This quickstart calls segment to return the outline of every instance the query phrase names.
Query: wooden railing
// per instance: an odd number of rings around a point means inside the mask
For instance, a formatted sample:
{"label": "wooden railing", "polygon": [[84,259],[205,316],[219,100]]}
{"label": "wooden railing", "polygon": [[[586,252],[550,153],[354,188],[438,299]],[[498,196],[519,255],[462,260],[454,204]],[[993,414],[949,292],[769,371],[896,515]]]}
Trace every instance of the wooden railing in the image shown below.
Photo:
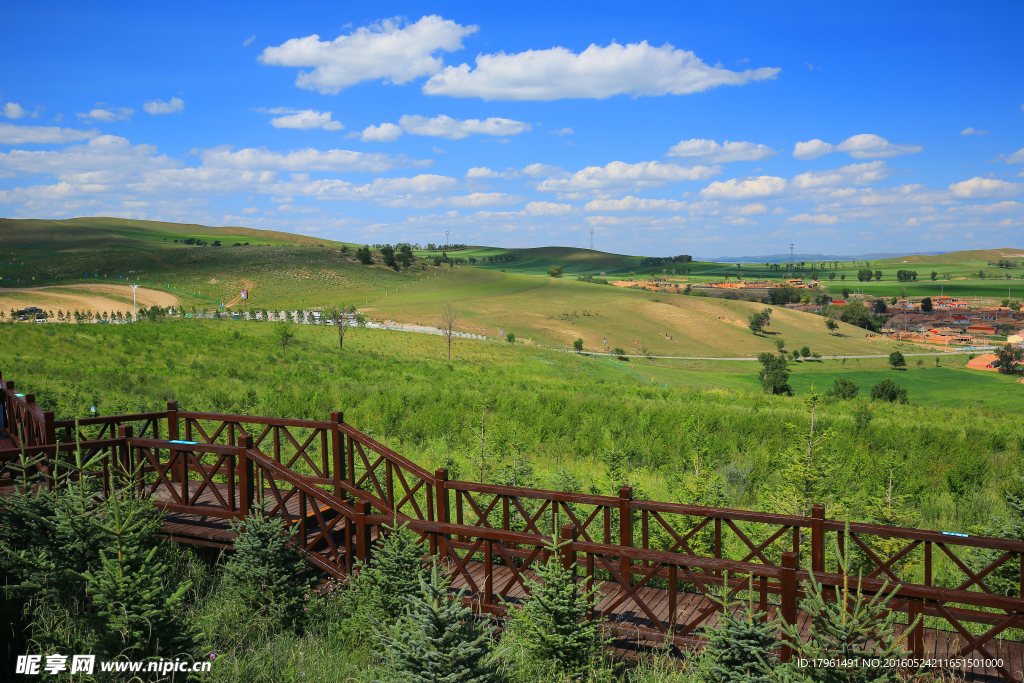
{"label": "wooden railing", "polygon": [[[257,503],[296,532],[298,549],[316,566],[338,577],[351,573],[355,561],[369,559],[373,541],[396,521],[418,532],[461,579],[481,609],[501,613],[511,593],[523,589],[536,564],[547,560],[552,542],[560,539],[563,562],[576,568],[581,580],[616,594],[604,602],[598,617],[615,617],[618,630],[688,643],[717,610],[714,601],[693,599],[727,583],[733,591],[752,588],[762,609],[776,608],[785,620],[795,623],[802,586],[812,575],[830,591],[855,579],[830,562],[845,550],[859,561],[860,586],[869,594],[898,587],[888,607],[915,625],[907,644],[917,656],[925,655],[925,616],[930,627],[944,624],[960,636],[958,655],[991,655],[986,645],[1009,629],[1024,629],[1024,598],[1004,595],[1008,573],[1017,595],[1024,586],[1024,542],[827,519],[820,505],[805,517],[633,499],[627,486],[611,497],[448,480],[445,469],[431,473],[344,422],[339,412],[323,422],[182,411],[172,401],[163,412],[84,418],[58,421],[0,377],[0,396],[8,433],[14,427],[27,456],[40,459],[29,476],[48,487],[78,447],[105,463],[87,474],[109,481],[112,464],[134,473],[136,485],[169,513],[241,521]],[[20,449],[0,451],[0,487],[17,485],[12,466],[21,460]],[[998,571],[1002,576],[1000,587],[991,580]],[[987,552],[987,562],[970,554]]]}

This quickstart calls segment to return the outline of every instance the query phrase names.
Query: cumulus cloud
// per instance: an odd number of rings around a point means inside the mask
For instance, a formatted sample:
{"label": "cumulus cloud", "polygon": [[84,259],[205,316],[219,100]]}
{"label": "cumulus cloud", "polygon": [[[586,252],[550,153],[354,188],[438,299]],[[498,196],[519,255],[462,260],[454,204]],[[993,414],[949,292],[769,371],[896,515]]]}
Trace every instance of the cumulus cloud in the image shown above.
{"label": "cumulus cloud", "polygon": [[286,108],[276,108],[267,111],[271,114],[282,114],[270,120],[271,125],[277,128],[284,128],[304,130],[322,129],[331,131],[342,130],[345,126],[340,122],[332,120],[332,111],[322,112],[314,110],[298,110]]}
{"label": "cumulus cloud", "polygon": [[696,158],[709,163],[725,163],[737,161],[756,161],[770,158],[777,151],[765,145],[748,142],[731,142],[727,140],[721,145],[714,140],[698,139],[684,140],[670,148],[666,156],[671,157]]}
{"label": "cumulus cloud", "polygon": [[786,219],[786,223],[795,224],[804,224],[833,225],[838,221],[838,217],[834,215],[824,214],[818,214],[814,215],[808,214],[800,214]]}
{"label": "cumulus cloud", "polygon": [[707,199],[725,199],[729,200],[748,199],[772,196],[783,192],[786,188],[788,183],[784,178],[769,176],[760,176],[745,180],[731,179],[727,181],[717,181],[712,183],[700,192],[701,197]]}
{"label": "cumulus cloud", "polygon": [[736,213],[743,215],[757,215],[766,213],[768,210],[766,205],[761,203],[754,203],[746,205],[736,208]]}
{"label": "cumulus cloud", "polygon": [[675,200],[638,198],[633,196],[626,196],[621,199],[611,200],[598,199],[588,202],[583,209],[587,211],[679,211],[684,209],[688,206],[687,202]]}
{"label": "cumulus cloud", "polygon": [[323,171],[332,172],[369,172],[378,173],[402,166],[423,166],[431,164],[430,160],[420,161],[410,160],[381,153],[365,153],[336,149],[325,151],[308,148],[285,153],[273,152],[265,148],[248,148],[235,151],[229,144],[195,152],[206,166],[213,168],[230,168],[301,172]]}
{"label": "cumulus cloud", "polygon": [[1015,183],[989,178],[976,177],[957,183],[950,184],[949,188],[954,197],[961,198],[990,197],[1013,196],[1024,191],[1024,183]]}
{"label": "cumulus cloud", "polygon": [[541,163],[535,163],[526,166],[522,170],[523,174],[530,177],[535,177],[550,176],[563,173],[563,171],[561,167],[554,166]]}
{"label": "cumulus cloud", "polygon": [[852,184],[857,185],[871,184],[888,178],[891,174],[891,170],[884,160],[865,163],[848,165],[837,169],[809,172],[795,176],[792,181],[793,186],[802,189],[811,189],[827,187],[838,187]]}
{"label": "cumulus cloud", "polygon": [[365,142],[393,142],[399,138],[402,134],[402,127],[391,123],[383,123],[379,126],[369,126],[362,131],[360,135],[360,139]]}
{"label": "cumulus cloud", "polygon": [[172,97],[168,103],[161,100],[151,100],[144,103],[143,108],[148,114],[155,115],[170,114],[180,112],[185,109],[183,100],[177,97]]}
{"label": "cumulus cloud", "polygon": [[556,130],[552,130],[548,131],[548,134],[559,135],[559,136],[570,135],[574,134],[574,129],[567,127]]}
{"label": "cumulus cloud", "polygon": [[466,179],[487,179],[500,178],[511,179],[526,176],[535,178],[546,176],[567,176],[563,168],[540,163],[533,163],[521,169],[510,167],[504,171],[499,172],[486,167],[474,167],[469,169],[465,175]]}
{"label": "cumulus cloud", "polygon": [[25,144],[42,144],[79,142],[96,137],[100,132],[95,129],[86,131],[67,128],[39,126],[19,126],[0,122],[0,144],[12,145]]}
{"label": "cumulus cloud", "polygon": [[541,191],[561,191],[590,190],[619,187],[658,187],[670,182],[680,182],[690,180],[705,180],[721,172],[718,167],[696,166],[688,168],[674,164],[662,164],[655,161],[632,164],[616,161],[603,166],[591,166],[578,171],[567,178],[549,178],[538,184],[537,189]]}
{"label": "cumulus cloud", "polygon": [[459,97],[479,97],[485,100],[535,100],[546,101],[569,98],[586,98],[601,99],[622,94],[637,96],[679,95],[700,92],[723,85],[740,85],[754,81],[775,78],[781,69],[763,68],[738,72],[706,64],[692,52],[678,49],[667,43],[659,48],[644,42],[625,45],[614,43],[606,47],[592,44],[579,55],[563,47],[509,54],[502,53],[477,55],[475,69],[464,63],[457,67],[449,66],[429,79],[422,89],[425,94]]}
{"label": "cumulus cloud", "polygon": [[1004,158],[1004,162],[1008,164],[1013,163],[1024,163],[1024,147],[1016,152]]}
{"label": "cumulus cloud", "polygon": [[921,152],[923,148],[917,145],[907,144],[894,144],[879,136],[872,134],[858,134],[850,137],[838,145],[833,145],[818,139],[796,143],[793,154],[794,158],[805,160],[810,160],[826,154],[837,152],[846,152],[855,159],[873,159],[888,158]]}
{"label": "cumulus cloud", "polygon": [[968,127],[960,132],[960,135],[966,136],[969,135],[974,135],[981,136],[986,135],[990,132],[986,130],[979,130],[972,127]]}
{"label": "cumulus cloud", "polygon": [[555,217],[568,215],[574,213],[575,207],[569,204],[546,202],[530,202],[524,208],[525,214],[531,216],[550,216]]}
{"label": "cumulus cloud", "polygon": [[107,107],[102,103],[97,103],[95,108],[86,113],[78,113],[75,115],[85,122],[101,121],[107,123],[130,120],[130,117],[135,113],[133,109],[122,107]]}
{"label": "cumulus cloud", "polygon": [[12,102],[6,102],[4,105],[2,114],[9,119],[19,119],[29,115],[29,112],[20,106],[20,104]]}
{"label": "cumulus cloud", "polygon": [[971,205],[956,207],[952,207],[947,210],[949,213],[964,214],[976,214],[980,215],[1006,213],[1011,213],[1024,212],[1024,204],[1014,201],[1003,201],[992,204],[982,205]]}
{"label": "cumulus cloud", "polygon": [[512,136],[532,129],[531,125],[510,119],[493,117],[485,120],[473,119],[459,120],[443,115],[432,118],[416,115],[403,115],[398,122],[405,132],[412,135],[440,137],[452,140],[462,139],[474,134],[482,134],[494,136]]}
{"label": "cumulus cloud", "polygon": [[313,69],[309,71],[300,71],[296,80],[296,86],[331,95],[362,81],[382,79],[394,84],[403,84],[413,79],[438,73],[443,66],[443,59],[433,56],[440,51],[452,52],[463,48],[462,39],[479,30],[477,26],[463,26],[435,15],[421,17],[416,23],[403,25],[399,18],[384,20],[329,41],[321,41],[318,35],[291,39],[279,46],[266,48],[258,58],[263,64]]}

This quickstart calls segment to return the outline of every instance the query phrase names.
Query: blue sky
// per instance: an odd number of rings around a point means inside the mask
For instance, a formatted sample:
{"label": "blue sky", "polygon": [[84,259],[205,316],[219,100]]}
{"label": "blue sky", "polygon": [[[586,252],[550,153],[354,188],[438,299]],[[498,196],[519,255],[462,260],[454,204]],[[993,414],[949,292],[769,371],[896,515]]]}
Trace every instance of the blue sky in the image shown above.
{"label": "blue sky", "polygon": [[815,3],[637,3],[625,13],[622,3],[178,3],[162,6],[38,2],[7,6],[0,27],[0,216],[42,218],[101,215],[274,229],[361,242],[444,241],[517,247],[590,244],[602,250],[644,254],[747,255],[796,251],[841,254],[1024,246],[1024,64],[1020,44],[1024,5],[1016,2],[944,3],[860,3],[838,10]]}

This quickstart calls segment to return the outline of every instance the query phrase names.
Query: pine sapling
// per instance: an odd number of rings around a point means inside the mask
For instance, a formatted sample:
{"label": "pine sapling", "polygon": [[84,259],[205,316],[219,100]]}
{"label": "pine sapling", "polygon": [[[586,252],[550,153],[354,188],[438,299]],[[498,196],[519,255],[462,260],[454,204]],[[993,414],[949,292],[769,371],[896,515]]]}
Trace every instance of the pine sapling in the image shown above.
{"label": "pine sapling", "polygon": [[[755,609],[753,601],[752,577],[748,601],[730,599],[735,594],[726,587],[721,596],[712,596],[722,607],[716,626],[706,629],[706,643],[701,660],[702,679],[708,683],[769,683],[774,679],[764,670],[764,666],[774,667],[775,659],[770,652],[778,646],[776,626],[765,619],[765,613]],[[725,578],[728,587],[728,573]]]}
{"label": "pine sapling", "polygon": [[394,625],[377,623],[377,638],[384,650],[392,675],[386,683],[497,683],[502,680],[498,658],[492,647],[493,629],[478,624],[469,607],[463,605],[464,590],[452,595],[449,589],[451,581],[437,564],[432,564],[428,580],[419,576],[420,594],[403,597],[407,613]]}

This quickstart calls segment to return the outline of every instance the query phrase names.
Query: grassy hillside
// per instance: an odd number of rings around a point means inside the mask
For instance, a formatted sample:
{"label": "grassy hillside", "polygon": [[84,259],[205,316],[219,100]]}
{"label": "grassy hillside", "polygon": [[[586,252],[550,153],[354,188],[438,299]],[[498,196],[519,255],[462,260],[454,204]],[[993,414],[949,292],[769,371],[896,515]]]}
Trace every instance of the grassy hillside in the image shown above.
{"label": "grassy hillside", "polygon": [[173,241],[194,238],[212,243],[217,240],[230,244],[237,241],[273,245],[283,244],[302,245],[329,244],[336,245],[340,243],[295,234],[238,227],[217,227],[104,217],[86,217],[63,220],[0,219],[0,252],[20,251],[52,252],[87,249],[103,249],[115,247],[142,248],[170,248],[176,246]]}

